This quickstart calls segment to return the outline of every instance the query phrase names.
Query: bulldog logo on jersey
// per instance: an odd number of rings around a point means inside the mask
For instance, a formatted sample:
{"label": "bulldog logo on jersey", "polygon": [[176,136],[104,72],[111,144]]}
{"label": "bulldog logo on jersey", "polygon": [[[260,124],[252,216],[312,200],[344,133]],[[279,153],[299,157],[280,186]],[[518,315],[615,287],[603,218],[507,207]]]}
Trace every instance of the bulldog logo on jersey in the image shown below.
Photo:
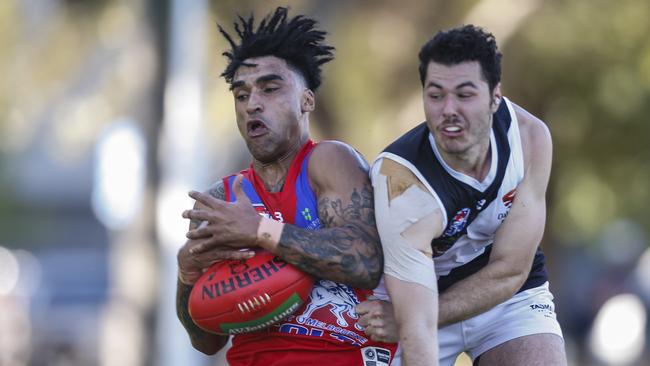
{"label": "bulldog logo on jersey", "polygon": [[[346,285],[341,285],[329,280],[319,280],[315,285],[310,295],[310,301],[305,311],[296,319],[300,323],[304,323],[318,309],[329,307],[329,311],[335,316],[337,324],[342,327],[348,327],[348,323],[345,318],[345,315],[352,319],[358,319],[358,316],[354,310],[359,301],[355,294]],[[355,328],[362,330],[359,325],[355,323]]]}
{"label": "bulldog logo on jersey", "polygon": [[471,210],[470,208],[463,208],[457,212],[449,223],[448,227],[444,233],[444,235],[450,237],[455,235],[463,231],[467,223]]}

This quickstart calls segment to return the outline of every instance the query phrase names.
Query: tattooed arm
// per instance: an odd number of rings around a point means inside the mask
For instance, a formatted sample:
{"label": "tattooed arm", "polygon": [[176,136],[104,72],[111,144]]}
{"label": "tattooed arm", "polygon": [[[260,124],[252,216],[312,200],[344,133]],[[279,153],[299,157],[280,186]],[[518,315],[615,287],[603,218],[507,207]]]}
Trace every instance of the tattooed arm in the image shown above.
{"label": "tattooed arm", "polygon": [[[202,273],[202,269],[210,266],[216,260],[237,255],[225,250],[220,250],[216,248],[211,251],[199,254],[191,254],[190,249],[201,243],[202,239],[191,239],[186,242],[184,246],[180,249],[177,257],[179,269],[179,275],[177,283],[176,306],[177,315],[179,319],[189,335],[194,348],[206,354],[214,354],[226,345],[229,336],[223,336],[205,332],[196,325],[191,318],[188,309],[188,304],[189,296],[195,281],[199,278]],[[220,199],[225,199],[223,183],[224,182],[220,181],[208,191],[213,196]],[[190,220],[190,230],[198,228],[202,222],[196,220]],[[196,209],[202,208],[202,204],[197,202],[194,207]]]}
{"label": "tattooed arm", "polygon": [[333,141],[325,141],[318,144],[311,155],[308,167],[310,180],[318,198],[318,212],[322,230],[309,230],[290,225],[285,225],[276,252],[281,257],[305,271],[319,277],[362,288],[375,288],[381,276],[383,264],[383,256],[375,223],[373,194],[368,175],[368,166],[364,159],[348,145]]}
{"label": "tattooed arm", "polygon": [[202,253],[219,248],[248,248],[261,247],[279,255],[288,262],[317,277],[327,279],[360,288],[375,288],[380,280],[383,264],[383,256],[375,224],[374,205],[367,164],[359,154],[347,145],[339,142],[329,141],[319,143],[311,154],[308,165],[310,182],[318,198],[318,213],[321,224],[321,230],[309,230],[285,223],[279,242],[263,242],[257,239],[257,230],[261,217],[255,210],[241,187],[241,176],[233,184],[233,193],[237,198],[236,202],[227,203],[206,194],[191,191],[190,196],[206,205],[206,209],[189,210],[183,213],[185,218],[207,220],[209,225],[188,232],[187,236],[192,239],[211,237],[193,248],[194,253]]}

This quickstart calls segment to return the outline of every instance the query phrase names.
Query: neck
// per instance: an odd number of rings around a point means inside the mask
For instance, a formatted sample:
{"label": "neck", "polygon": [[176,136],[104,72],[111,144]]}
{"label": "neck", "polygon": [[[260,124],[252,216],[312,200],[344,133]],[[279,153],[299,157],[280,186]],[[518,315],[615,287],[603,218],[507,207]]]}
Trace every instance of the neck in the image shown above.
{"label": "neck", "polygon": [[486,139],[485,141],[477,145],[462,153],[456,154],[449,154],[439,149],[441,156],[448,166],[457,171],[473,178],[479,181],[483,181],[487,175],[490,169],[492,156],[490,146],[490,139]]}
{"label": "neck", "polygon": [[289,169],[295,157],[308,139],[308,135],[302,138],[297,140],[289,149],[279,157],[269,162],[262,162],[256,159],[253,160],[253,167],[256,173],[264,183],[266,189],[270,192],[277,192],[281,190],[285,181]]}

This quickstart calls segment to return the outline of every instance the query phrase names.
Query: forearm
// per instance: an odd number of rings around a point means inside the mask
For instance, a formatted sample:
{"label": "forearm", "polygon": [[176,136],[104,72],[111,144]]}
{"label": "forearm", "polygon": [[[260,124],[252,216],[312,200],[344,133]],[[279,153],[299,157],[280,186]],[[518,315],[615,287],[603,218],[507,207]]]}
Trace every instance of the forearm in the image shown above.
{"label": "forearm", "polygon": [[400,346],[403,351],[403,358],[407,366],[428,366],[437,365],[438,355],[437,328],[438,300],[435,282],[432,289],[419,284],[400,280],[390,275],[386,275],[384,279],[393,304],[393,311],[397,325]]}
{"label": "forearm", "polygon": [[193,321],[189,313],[188,301],[192,286],[184,284],[179,280],[177,283],[177,291],[176,306],[177,316],[190,337],[193,347],[202,352],[209,355],[214,354],[224,347],[228,340],[228,336],[222,336],[206,332],[199,328]]}
{"label": "forearm", "polygon": [[439,303],[440,309],[438,323],[440,327],[452,324],[473,317],[486,311],[512,297],[521,286],[527,277],[527,273],[513,267],[504,261],[493,261],[476,273],[454,284],[439,296]]}
{"label": "forearm", "polygon": [[274,252],[300,269],[317,277],[323,278],[361,288],[375,288],[379,282],[383,265],[383,256],[376,232],[366,232],[361,228],[353,225],[315,230],[309,230],[290,225],[285,225],[279,242]]}
{"label": "forearm", "polygon": [[399,325],[399,343],[403,353],[403,358],[405,366],[429,366],[438,365],[437,338],[435,331],[433,333],[422,324],[411,324],[405,323]]}

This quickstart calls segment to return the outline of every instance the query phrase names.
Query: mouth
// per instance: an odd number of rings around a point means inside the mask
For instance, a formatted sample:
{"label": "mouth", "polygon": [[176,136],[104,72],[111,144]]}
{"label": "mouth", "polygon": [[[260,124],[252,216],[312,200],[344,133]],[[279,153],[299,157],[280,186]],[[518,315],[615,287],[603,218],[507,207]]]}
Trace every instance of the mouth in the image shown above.
{"label": "mouth", "polygon": [[252,120],[247,121],[247,133],[249,137],[257,137],[261,136],[265,134],[269,131],[267,127],[262,120],[256,119]]}
{"label": "mouth", "polygon": [[459,136],[463,133],[464,129],[459,125],[455,124],[446,124],[439,127],[439,131],[444,135],[448,137],[455,137]]}

